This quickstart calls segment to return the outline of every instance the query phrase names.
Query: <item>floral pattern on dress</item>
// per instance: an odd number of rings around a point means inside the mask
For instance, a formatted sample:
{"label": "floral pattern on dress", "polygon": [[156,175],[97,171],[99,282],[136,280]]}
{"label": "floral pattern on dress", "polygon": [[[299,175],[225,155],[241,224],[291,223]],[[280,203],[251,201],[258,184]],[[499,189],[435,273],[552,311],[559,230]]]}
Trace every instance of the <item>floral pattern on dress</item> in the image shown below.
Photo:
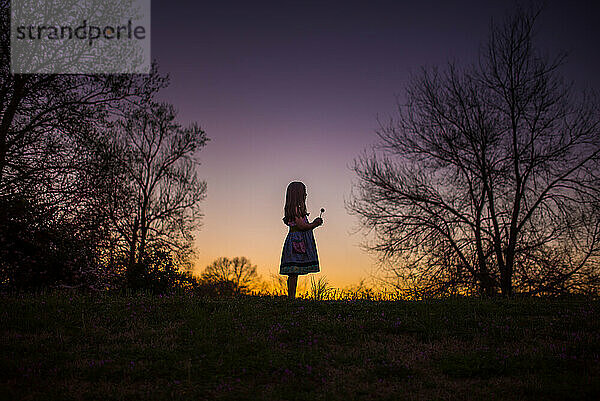
{"label": "floral pattern on dress", "polygon": [[[311,273],[315,273],[320,271],[316,244],[312,230],[300,231],[295,229],[295,223],[292,221],[286,224],[291,228],[287,235],[283,246],[280,267],[280,274],[297,274],[301,275]],[[305,223],[308,223],[308,218],[304,216]]]}

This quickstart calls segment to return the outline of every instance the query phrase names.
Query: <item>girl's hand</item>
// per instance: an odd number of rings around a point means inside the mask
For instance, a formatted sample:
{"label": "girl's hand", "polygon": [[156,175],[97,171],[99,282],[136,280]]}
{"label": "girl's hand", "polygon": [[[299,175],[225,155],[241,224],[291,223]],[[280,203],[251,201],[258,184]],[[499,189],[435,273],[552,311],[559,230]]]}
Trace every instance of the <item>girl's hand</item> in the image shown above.
{"label": "girl's hand", "polygon": [[318,226],[322,225],[323,223],[323,219],[321,217],[317,217],[314,221],[314,223]]}

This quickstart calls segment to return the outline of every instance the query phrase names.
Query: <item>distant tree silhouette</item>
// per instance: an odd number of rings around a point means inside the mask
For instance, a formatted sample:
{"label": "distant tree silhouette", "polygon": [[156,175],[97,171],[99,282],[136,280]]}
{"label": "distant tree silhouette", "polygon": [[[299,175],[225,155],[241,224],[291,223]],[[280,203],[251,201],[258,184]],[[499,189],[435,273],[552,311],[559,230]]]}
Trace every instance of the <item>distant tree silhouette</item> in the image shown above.
{"label": "distant tree silhouette", "polygon": [[600,244],[600,125],[598,102],[590,94],[575,98],[572,88],[564,84],[559,72],[565,56],[549,59],[541,56],[533,44],[533,29],[540,10],[518,10],[502,25],[492,25],[488,42],[475,66],[462,69],[451,63],[445,71],[425,70],[413,79],[406,92],[407,103],[399,106],[399,115],[378,131],[380,142],[376,148],[357,159],[353,168],[359,179],[348,207],[376,237],[366,246],[390,266],[388,278],[400,286],[413,285],[430,294],[476,291],[490,296],[498,291],[509,297],[515,287],[520,293],[553,294],[571,291],[598,291]]}
{"label": "distant tree silhouette", "polygon": [[216,260],[205,269],[200,278],[200,282],[208,283],[221,286],[228,282],[232,286],[235,293],[244,293],[249,291],[259,284],[259,277],[257,273],[257,266],[252,264],[246,257],[235,257],[231,259],[225,257],[221,257]]}

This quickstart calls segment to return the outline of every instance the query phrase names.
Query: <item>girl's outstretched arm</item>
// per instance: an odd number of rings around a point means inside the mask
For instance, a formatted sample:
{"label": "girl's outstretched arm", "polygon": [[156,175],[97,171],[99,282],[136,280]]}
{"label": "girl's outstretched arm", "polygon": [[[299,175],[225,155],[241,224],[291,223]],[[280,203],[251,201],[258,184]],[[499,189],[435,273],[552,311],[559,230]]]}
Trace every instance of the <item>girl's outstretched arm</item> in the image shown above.
{"label": "girl's outstretched arm", "polygon": [[311,230],[323,224],[323,222],[322,218],[318,217],[311,223],[306,223],[303,218],[297,217],[295,219],[295,223],[297,228],[303,231]]}

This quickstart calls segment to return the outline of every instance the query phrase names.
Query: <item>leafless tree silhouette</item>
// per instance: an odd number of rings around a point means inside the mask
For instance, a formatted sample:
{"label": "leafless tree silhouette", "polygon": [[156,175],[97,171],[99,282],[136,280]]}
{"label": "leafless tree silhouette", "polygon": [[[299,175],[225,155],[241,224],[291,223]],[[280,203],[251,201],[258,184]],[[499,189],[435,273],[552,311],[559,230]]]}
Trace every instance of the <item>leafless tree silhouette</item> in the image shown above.
{"label": "leafless tree silhouette", "polygon": [[169,104],[150,103],[144,107],[136,106],[122,119],[116,121],[112,131],[116,169],[112,171],[112,180],[103,193],[105,197],[104,208],[111,221],[112,232],[121,248],[126,255],[128,276],[135,281],[136,267],[142,268],[149,247],[167,250],[181,263],[185,261],[192,248],[192,233],[201,223],[200,202],[206,197],[206,183],[198,178],[197,153],[207,142],[207,137],[196,123],[184,128],[177,122],[175,109]]}
{"label": "leafless tree silhouette", "polygon": [[389,277],[399,286],[413,285],[430,294],[472,291],[487,295],[498,292],[511,297],[514,287],[520,292],[553,294],[569,291],[597,291],[599,282],[600,230],[600,124],[598,103],[592,94],[575,95],[572,86],[564,84],[559,71],[565,59],[563,55],[550,59],[539,54],[533,43],[533,29],[541,9],[519,9],[500,25],[491,25],[489,37],[475,66],[461,68],[451,63],[445,71],[423,69],[407,88],[407,103],[398,106],[399,114],[378,131],[379,144],[356,160],[353,168],[359,179],[347,208],[359,217],[362,226],[373,231],[374,241],[365,245],[391,266]]}
{"label": "leafless tree silhouette", "polygon": [[205,269],[201,276],[201,281],[212,283],[222,283],[227,282],[232,283],[234,290],[239,293],[247,292],[255,287],[259,282],[259,277],[257,273],[257,266],[252,264],[246,257],[235,257],[231,259],[225,257],[221,257],[216,260]]}
{"label": "leafless tree silhouette", "polygon": [[34,284],[48,285],[63,280],[79,280],[82,275],[97,277],[102,262],[97,251],[109,231],[99,189],[117,165],[105,162],[100,158],[101,136],[105,135],[109,122],[122,117],[122,109],[147,102],[169,81],[166,76],[159,74],[155,64],[150,74],[12,74],[10,55],[10,1],[0,0],[0,274],[3,284],[14,286]]}

